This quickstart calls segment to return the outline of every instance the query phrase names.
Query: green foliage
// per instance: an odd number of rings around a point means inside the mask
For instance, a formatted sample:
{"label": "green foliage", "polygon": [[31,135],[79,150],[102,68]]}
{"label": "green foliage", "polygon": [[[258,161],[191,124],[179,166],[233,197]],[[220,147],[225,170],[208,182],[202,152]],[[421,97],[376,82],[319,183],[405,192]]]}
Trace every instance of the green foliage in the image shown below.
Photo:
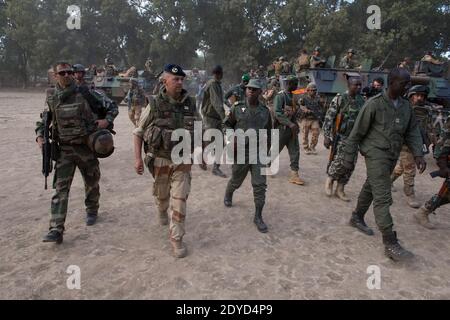
{"label": "green foliage", "polygon": [[[350,46],[357,50],[359,58],[371,58],[375,66],[379,65],[390,52],[385,67],[392,67],[406,55],[418,60],[426,50],[431,50],[437,55],[450,51],[450,3],[440,0],[411,0],[407,1],[369,0],[340,1],[334,0],[182,0],[175,1],[159,0],[76,0],[77,4],[81,9],[81,30],[67,30],[67,6],[74,4],[73,0],[0,0],[0,77],[6,73],[12,78],[20,79],[25,85],[32,75],[44,74],[51,64],[62,59],[75,63],[102,65],[105,55],[110,55],[118,67],[125,68],[135,64],[141,70],[147,57],[151,57],[157,70],[161,69],[164,63],[175,62],[187,68],[197,67],[210,69],[216,63],[225,67],[225,76],[236,82],[242,73],[261,64],[268,65],[276,58],[282,55],[291,60],[295,59],[300,49],[305,47],[310,53],[315,46],[321,46],[324,56],[336,55],[337,62]],[[367,7],[374,4],[381,8],[381,30],[370,30],[366,27]],[[198,51],[202,51],[202,57],[197,56]]]}

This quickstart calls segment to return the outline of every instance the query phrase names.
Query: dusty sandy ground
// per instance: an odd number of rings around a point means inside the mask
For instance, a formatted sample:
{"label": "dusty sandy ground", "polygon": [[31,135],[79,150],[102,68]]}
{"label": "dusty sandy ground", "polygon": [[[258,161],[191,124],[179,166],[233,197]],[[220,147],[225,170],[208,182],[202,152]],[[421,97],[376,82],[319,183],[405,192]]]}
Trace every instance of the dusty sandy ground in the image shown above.
{"label": "dusty sandy ground", "polygon": [[[301,155],[301,171],[308,185],[301,187],[287,183],[288,159],[286,150],[281,155],[281,170],[277,178],[269,178],[265,218],[270,230],[267,234],[259,234],[252,223],[253,203],[249,176],[235,196],[233,209],[224,208],[222,200],[227,180],[218,178],[197,168],[193,169],[192,191],[188,202],[187,231],[185,239],[189,249],[189,257],[178,261],[170,255],[167,228],[158,226],[152,191],[152,178],[148,172],[143,176],[137,176],[133,170],[132,129],[125,107],[121,107],[116,123],[116,151],[110,158],[101,160],[101,192],[99,222],[88,228],[84,222],[84,190],[81,177],[77,171],[71,191],[64,243],[60,246],[40,241],[47,231],[52,190],[44,191],[40,154],[34,140],[34,125],[44,105],[44,94],[39,92],[16,92],[0,91],[0,98],[1,211],[0,238],[0,299],[392,299],[450,299],[450,206],[441,208],[433,219],[438,227],[434,232],[418,226],[412,219],[413,210],[406,206],[402,192],[394,193],[393,214],[400,239],[405,246],[416,254],[415,261],[406,265],[396,265],[384,256],[380,232],[369,238],[346,225],[356,197],[365,178],[365,167],[361,158],[347,191],[353,199],[349,204],[325,196],[323,192],[327,151],[321,146],[317,156]],[[418,198],[423,202],[437,191],[442,181],[424,174],[417,179]],[[81,290],[69,290],[66,285],[68,265],[78,265],[81,270]],[[381,289],[367,289],[368,265],[377,265],[381,272]],[[366,220],[371,227],[375,226],[371,209]],[[427,173],[436,167],[429,157]],[[403,186],[400,180],[396,185],[399,190]],[[228,175],[231,169],[225,166],[224,170]]]}

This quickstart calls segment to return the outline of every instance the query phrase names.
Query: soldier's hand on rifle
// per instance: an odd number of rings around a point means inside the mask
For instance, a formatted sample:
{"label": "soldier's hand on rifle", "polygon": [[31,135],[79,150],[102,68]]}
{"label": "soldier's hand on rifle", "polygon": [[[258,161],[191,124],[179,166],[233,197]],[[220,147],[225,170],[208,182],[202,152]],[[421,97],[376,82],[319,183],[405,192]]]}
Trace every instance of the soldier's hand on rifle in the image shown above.
{"label": "soldier's hand on rifle", "polygon": [[324,137],[324,145],[326,149],[329,149],[331,145],[331,141],[328,137]]}
{"label": "soldier's hand on rifle", "polygon": [[144,172],[144,166],[142,158],[139,158],[135,160],[135,170],[138,175],[142,175]]}
{"label": "soldier's hand on rifle", "polygon": [[109,125],[109,122],[105,119],[99,119],[101,120],[96,120],[95,123],[97,124],[98,128],[102,129],[106,129]]}
{"label": "soldier's hand on rifle", "polygon": [[40,136],[36,138],[36,141],[40,149],[42,149],[44,142],[44,141],[43,137],[40,137]]}
{"label": "soldier's hand on rifle", "polygon": [[416,166],[419,171],[419,173],[423,173],[425,171],[426,167],[426,163],[424,159],[424,157],[415,157],[415,160]]}

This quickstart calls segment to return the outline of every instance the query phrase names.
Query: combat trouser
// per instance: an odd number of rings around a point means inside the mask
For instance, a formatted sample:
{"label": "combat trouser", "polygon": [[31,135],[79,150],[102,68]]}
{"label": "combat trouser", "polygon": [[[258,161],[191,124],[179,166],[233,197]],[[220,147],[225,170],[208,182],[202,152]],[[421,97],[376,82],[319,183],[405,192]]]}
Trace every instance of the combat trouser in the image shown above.
{"label": "combat trouser", "polygon": [[414,156],[411,152],[408,147],[404,146],[401,151],[399,159],[392,175],[392,181],[394,181],[403,174],[404,186],[404,192],[406,196],[414,196],[415,192],[414,191],[414,181],[416,174],[416,165],[415,161]]}
{"label": "combat trouser", "polygon": [[154,177],[153,192],[160,215],[161,214],[167,213],[170,204],[169,219],[170,223],[169,230],[170,239],[177,241],[181,240],[185,233],[186,202],[191,188],[191,165],[185,164],[176,165],[171,160],[158,157],[154,161]]}
{"label": "combat trouser", "polygon": [[372,159],[366,158],[367,178],[358,197],[358,201],[355,213],[362,216],[366,213],[373,201],[373,209],[376,223],[380,231],[384,234],[392,233],[393,221],[389,208],[392,204],[391,183],[391,175],[395,166],[395,161],[387,159]]}
{"label": "combat trouser", "polygon": [[56,189],[55,193],[52,198],[51,205],[51,209],[50,230],[55,229],[60,231],[64,231],[64,225],[67,213],[69,193],[76,167],[80,170],[85,186],[85,199],[86,213],[93,214],[98,214],[100,191],[99,185],[100,175],[99,162],[87,145],[60,145],[59,155],[56,161],[53,187]]}
{"label": "combat trouser", "polygon": [[289,127],[283,126],[278,126],[280,139],[279,142],[279,152],[281,152],[286,145],[288,150],[290,161],[290,167],[292,171],[298,172],[299,168],[299,160],[300,156],[298,135],[293,136],[292,131]]}
{"label": "combat trouser", "polygon": [[265,202],[265,196],[267,187],[266,180],[266,176],[261,174],[261,171],[263,167],[260,163],[255,164],[232,164],[232,176],[228,183],[226,191],[227,194],[231,194],[241,186],[247,175],[250,170],[251,176],[251,180],[253,191],[255,207],[260,207],[264,206]]}
{"label": "combat trouser", "polygon": [[[302,131],[303,139],[302,143],[303,147],[304,150],[308,150],[313,149],[317,146],[320,132],[320,127],[319,120],[311,119],[302,119],[300,122],[300,127]],[[309,135],[310,131],[312,136],[311,139],[311,144],[309,141]]]}
{"label": "combat trouser", "polygon": [[[343,147],[344,149],[344,141],[342,140],[338,142],[336,152],[334,158],[331,163],[328,170],[328,174],[331,179],[338,182],[337,183],[346,185],[349,181],[352,174],[354,170],[349,170],[347,169],[343,170],[344,156]],[[358,157],[357,153],[354,159],[353,162],[356,165]]]}

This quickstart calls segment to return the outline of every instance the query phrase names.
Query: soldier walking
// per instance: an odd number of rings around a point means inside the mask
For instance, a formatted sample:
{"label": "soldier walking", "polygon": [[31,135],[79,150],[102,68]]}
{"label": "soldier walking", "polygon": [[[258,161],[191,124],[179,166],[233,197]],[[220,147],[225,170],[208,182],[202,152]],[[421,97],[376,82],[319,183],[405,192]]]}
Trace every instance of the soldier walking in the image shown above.
{"label": "soldier walking", "polygon": [[[260,232],[265,233],[268,229],[262,218],[262,212],[265,202],[265,195],[267,187],[266,180],[266,176],[261,174],[262,167],[259,156],[259,146],[255,149],[251,148],[247,142],[244,144],[235,146],[241,152],[245,147],[245,164],[236,163],[236,158],[232,168],[232,176],[228,183],[225,194],[224,201],[225,206],[232,207],[233,192],[241,186],[250,170],[254,197],[255,209],[254,223]],[[260,82],[252,78],[246,87],[246,98],[234,104],[224,122],[224,133],[226,129],[241,129],[245,132],[250,129],[255,129],[259,142],[259,129],[266,129],[268,138],[270,138],[270,131],[272,127],[271,115],[267,107],[262,104],[259,99],[262,89]],[[254,156],[256,163],[250,163],[250,159]],[[270,142],[269,145],[266,150],[270,149]]]}
{"label": "soldier walking", "polygon": [[137,127],[143,108],[145,108],[146,99],[144,90],[139,87],[138,80],[134,78],[130,78],[130,88],[126,96],[125,101],[128,106],[128,115],[130,120],[136,128]]}
{"label": "soldier walking", "polygon": [[274,101],[276,124],[274,128],[279,130],[280,139],[279,144],[279,151],[281,152],[285,146],[287,147],[290,160],[290,167],[291,171],[289,181],[291,183],[299,185],[303,185],[304,181],[300,178],[298,173],[299,169],[299,159],[300,155],[298,133],[299,135],[299,127],[297,123],[297,110],[295,101],[292,92],[297,89],[298,83],[297,77],[293,76],[288,76],[287,79],[286,88],[277,94]]}
{"label": "soldier walking", "polygon": [[[164,85],[157,96],[151,96],[149,104],[144,111],[138,125],[134,132],[135,170],[141,176],[144,171],[144,162],[154,177],[153,192],[159,213],[159,221],[161,225],[167,225],[170,219],[169,236],[175,258],[184,258],[187,254],[187,249],[182,240],[185,233],[186,204],[191,184],[191,164],[176,164],[172,161],[171,154],[173,147],[178,143],[171,141],[172,131],[179,129],[184,129],[188,131],[193,142],[194,121],[201,119],[196,110],[196,105],[194,97],[189,97],[183,87],[183,82],[186,75],[180,66],[173,64],[167,64],[164,69],[162,80]],[[144,141],[145,160],[142,160],[142,147]]]}
{"label": "soldier walking", "polygon": [[[322,121],[323,111],[323,107],[319,97],[317,94],[317,86],[313,83],[309,83],[306,89],[307,90],[306,94],[301,95],[298,101],[300,108],[300,126],[302,130],[303,138],[303,143],[302,141],[303,148],[306,154],[317,154],[316,150],[316,146],[318,142],[320,131],[320,122]],[[309,141],[309,136],[311,132],[311,141]]]}
{"label": "soldier walking", "polygon": [[[404,192],[407,198],[407,204],[413,208],[419,208],[421,204],[417,200],[415,196],[415,190],[414,190],[416,171],[416,165],[413,154],[405,144],[401,150],[399,159],[391,177],[392,183],[403,174]],[[428,87],[421,85],[415,85],[409,91],[408,96],[418,122],[424,144],[424,150],[426,153],[431,143],[429,134],[432,132],[431,121],[432,123],[431,115],[431,111],[429,107],[424,104],[429,91]]]}
{"label": "soldier walking", "polygon": [[[204,91],[201,109],[203,118],[203,130],[214,129],[222,130],[222,123],[225,118],[224,103],[223,92],[221,82],[223,75],[223,68],[219,65],[212,70],[212,73],[214,78],[208,81]],[[217,176],[224,178],[227,176],[221,171],[219,163],[214,162],[212,173]],[[207,170],[206,164],[204,161],[200,166],[200,169]],[[204,142],[203,149],[209,144]]]}
{"label": "soldier walking", "polygon": [[364,223],[364,217],[372,203],[376,222],[378,227],[382,234],[385,251],[385,255],[395,261],[407,260],[413,257],[412,253],[406,250],[399,244],[396,233],[393,229],[393,222],[389,208],[392,204],[391,183],[391,175],[403,145],[406,144],[414,155],[415,161],[420,173],[424,171],[426,167],[422,150],[422,140],[419,128],[412,109],[408,100],[402,98],[410,84],[411,78],[408,72],[402,68],[393,68],[388,75],[388,90],[372,98],[364,106],[360,112],[344,147],[344,160],[342,166],[348,170],[354,170],[354,161],[359,149],[365,158],[367,173],[367,178],[360,193],[357,204],[350,221],[350,225],[368,235],[373,235],[373,231]]}
{"label": "soldier walking", "polygon": [[[347,77],[347,82],[348,90],[342,94],[337,94],[331,103],[329,108],[326,113],[323,127],[324,137],[324,145],[328,150],[332,146],[330,160],[327,169],[328,176],[326,180],[325,189],[326,196],[333,196],[333,185],[336,180],[337,184],[335,195],[341,200],[347,202],[351,200],[346,196],[344,189],[350,178],[354,170],[341,170],[344,155],[343,148],[348,137],[352,130],[357,117],[364,103],[364,99],[360,94],[362,82],[360,76]],[[356,164],[357,158],[355,156],[354,163]]]}
{"label": "soldier walking", "polygon": [[[112,136],[107,130],[97,130],[111,127],[115,118],[118,114],[118,108],[114,102],[104,103],[91,93],[87,86],[77,86],[73,77],[73,70],[70,64],[65,62],[59,62],[54,65],[54,70],[57,82],[54,93],[47,98],[51,121],[51,134],[53,141],[58,144],[52,157],[56,161],[53,186],[56,189],[51,202],[51,214],[49,232],[44,238],[43,242],[51,242],[62,243],[67,213],[69,193],[76,168],[78,167],[84,180],[85,188],[86,222],[88,226],[95,224],[98,215],[100,192],[99,184],[100,173],[98,157],[106,157],[113,152]],[[36,141],[42,150],[44,142],[44,122],[38,120],[36,130],[37,137]],[[105,117],[99,115],[104,113]]]}

